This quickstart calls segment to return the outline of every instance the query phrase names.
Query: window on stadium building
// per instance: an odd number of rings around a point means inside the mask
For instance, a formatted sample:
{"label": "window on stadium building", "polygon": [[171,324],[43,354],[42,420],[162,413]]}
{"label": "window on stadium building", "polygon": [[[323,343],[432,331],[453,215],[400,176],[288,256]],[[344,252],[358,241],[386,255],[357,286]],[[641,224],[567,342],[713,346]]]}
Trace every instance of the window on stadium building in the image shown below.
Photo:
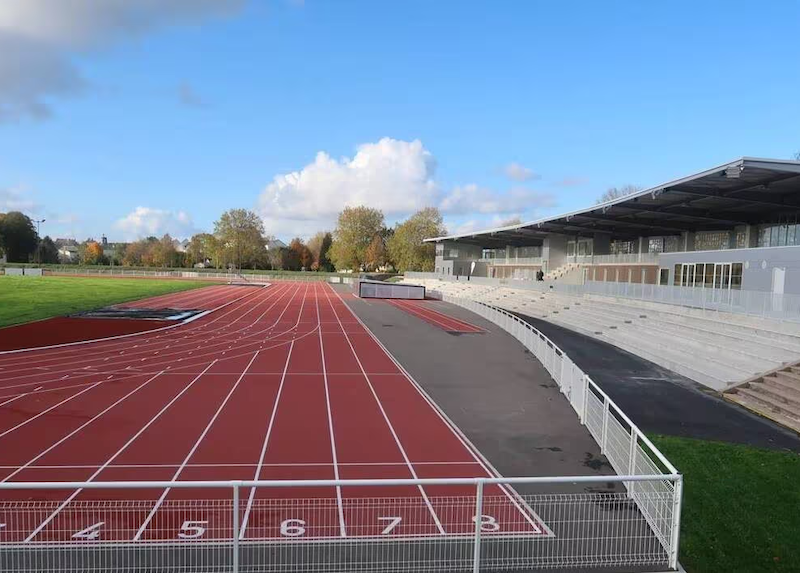
{"label": "window on stadium building", "polygon": [[705,232],[699,232],[695,234],[695,251],[716,250],[722,250],[730,248],[730,231],[707,231]]}
{"label": "window on stadium building", "polygon": [[610,248],[611,254],[632,254],[638,252],[636,246],[636,241],[611,241]]}

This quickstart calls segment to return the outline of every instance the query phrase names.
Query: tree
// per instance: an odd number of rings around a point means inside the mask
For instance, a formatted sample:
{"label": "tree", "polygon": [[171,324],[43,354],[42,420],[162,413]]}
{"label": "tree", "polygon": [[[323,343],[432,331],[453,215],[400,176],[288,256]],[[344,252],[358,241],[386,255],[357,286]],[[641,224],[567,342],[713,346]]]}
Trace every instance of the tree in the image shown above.
{"label": "tree", "polygon": [[599,204],[603,203],[629,195],[637,192],[641,190],[641,187],[629,184],[627,184],[619,188],[615,187],[608,188],[597,200],[596,203]]}
{"label": "tree", "polygon": [[430,243],[423,243],[424,239],[448,234],[441,214],[437,208],[429,207],[419,211],[402,223],[397,224],[392,235],[387,242],[389,256],[398,271],[402,272],[411,271],[419,271],[428,272],[433,271],[435,260],[435,246]]}
{"label": "tree", "polygon": [[95,241],[88,240],[82,245],[81,260],[82,264],[91,265],[102,264],[104,261],[102,246]]}
{"label": "tree", "polygon": [[333,239],[331,233],[326,231],[322,231],[317,233],[308,241],[307,245],[312,254],[313,260],[311,265],[311,269],[317,271],[333,271],[333,266],[329,257],[329,253]]}
{"label": "tree", "polygon": [[514,216],[507,219],[505,220],[500,223],[499,227],[505,227],[509,226],[518,225],[522,223],[522,219],[518,216]]}
{"label": "tree", "polygon": [[214,261],[216,256],[216,252],[218,248],[218,243],[214,235],[206,233],[201,233],[192,236],[186,250],[187,260],[187,264],[194,265],[200,263],[204,264],[208,261]]}
{"label": "tree", "polygon": [[286,256],[285,253],[288,249],[277,247],[270,249],[267,253],[267,260],[269,265],[272,270],[284,270],[284,261]]}
{"label": "tree", "polygon": [[796,161],[800,161],[800,151],[797,152],[793,155],[795,156],[793,156]]}
{"label": "tree", "polygon": [[142,266],[142,260],[146,253],[149,245],[146,241],[141,240],[129,244],[125,250],[125,252],[122,258],[122,264],[126,266]]}
{"label": "tree", "polygon": [[313,256],[311,251],[303,242],[301,238],[294,238],[290,243],[289,250],[293,252],[292,259],[296,260],[298,268],[293,270],[310,270],[313,260]]}
{"label": "tree", "polygon": [[384,229],[384,216],[380,210],[362,206],[357,207],[347,207],[339,214],[337,226],[333,234],[333,241],[330,251],[330,258],[338,270],[349,269],[356,271],[361,270],[365,265],[367,249],[375,236],[381,234]]}
{"label": "tree", "polygon": [[252,211],[244,209],[233,209],[223,213],[219,220],[214,223],[215,235],[220,245],[220,250],[224,257],[226,263],[240,268],[254,266],[264,261],[264,253],[266,246],[263,223],[260,217]]}
{"label": "tree", "polygon": [[161,239],[153,243],[151,247],[152,251],[152,266],[169,267],[178,266],[177,253],[173,239],[169,234],[165,234]]}
{"label": "tree", "polygon": [[365,266],[366,270],[376,270],[387,264],[387,250],[384,242],[384,238],[379,234],[376,234],[373,238],[366,250],[365,255]]}
{"label": "tree", "polygon": [[7,213],[0,218],[0,242],[9,262],[25,263],[29,261],[31,256],[35,251],[39,243],[39,239],[32,220],[21,212],[13,211]]}
{"label": "tree", "polygon": [[39,246],[39,258],[41,263],[51,264],[55,264],[59,262],[59,257],[58,248],[49,236],[45,236],[42,240]]}

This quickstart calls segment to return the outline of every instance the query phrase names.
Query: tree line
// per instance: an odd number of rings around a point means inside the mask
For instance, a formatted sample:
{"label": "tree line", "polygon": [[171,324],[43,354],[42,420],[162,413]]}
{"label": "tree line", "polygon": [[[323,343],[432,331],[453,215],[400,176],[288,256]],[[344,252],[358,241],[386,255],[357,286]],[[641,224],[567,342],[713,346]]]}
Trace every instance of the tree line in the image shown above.
{"label": "tree line", "polygon": [[9,263],[77,263],[87,265],[116,265],[134,267],[209,267],[219,269],[248,269],[306,271],[432,271],[434,266],[434,245],[422,242],[426,238],[443,235],[446,231],[441,214],[436,208],[425,208],[393,226],[387,226],[381,210],[363,206],[345,208],[339,215],[334,231],[320,231],[306,241],[297,236],[286,246],[266,234],[262,220],[255,212],[244,209],[234,209],[224,212],[215,223],[213,233],[197,233],[186,243],[180,243],[167,234],[160,237],[150,236],[131,243],[101,243],[90,238],[80,243],[76,241],[53,241],[49,236],[39,239],[33,220],[20,212],[0,213],[0,256],[5,255]]}

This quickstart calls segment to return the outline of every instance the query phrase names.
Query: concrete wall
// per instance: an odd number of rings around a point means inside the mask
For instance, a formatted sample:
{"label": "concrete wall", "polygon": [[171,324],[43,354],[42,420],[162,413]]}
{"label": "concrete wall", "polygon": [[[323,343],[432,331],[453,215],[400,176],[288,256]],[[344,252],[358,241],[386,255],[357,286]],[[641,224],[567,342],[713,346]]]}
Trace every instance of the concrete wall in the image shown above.
{"label": "concrete wall", "polygon": [[544,261],[546,261],[546,271],[554,270],[567,262],[566,252],[568,237],[564,235],[559,235],[553,234],[544,239],[542,250],[542,256]]}
{"label": "concrete wall", "polygon": [[661,254],[659,258],[660,267],[670,269],[670,285],[674,280],[674,265],[681,263],[743,263],[742,290],[749,290],[767,292],[772,292],[772,283],[773,267],[783,268],[786,272],[784,292],[790,294],[800,294],[800,246],[755,248],[712,251],[669,253]]}

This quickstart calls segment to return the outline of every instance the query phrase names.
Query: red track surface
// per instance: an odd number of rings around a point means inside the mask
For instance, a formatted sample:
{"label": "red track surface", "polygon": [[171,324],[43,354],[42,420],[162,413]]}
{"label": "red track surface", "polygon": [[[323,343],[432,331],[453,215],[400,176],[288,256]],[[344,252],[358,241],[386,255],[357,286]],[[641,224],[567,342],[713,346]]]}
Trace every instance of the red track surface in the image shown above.
{"label": "red track surface", "polygon": [[486,331],[468,322],[454,318],[431,308],[429,302],[416,300],[387,300],[387,302],[419,318],[424,321],[448,332],[463,333],[481,333]]}
{"label": "red track surface", "polygon": [[[329,286],[323,283],[283,283],[266,288],[218,286],[160,298],[169,307],[214,308],[213,312],[187,325],[134,336],[71,346],[0,355],[0,481],[96,481],[474,477],[494,474]],[[475,495],[471,487],[431,487],[242,489],[243,539],[278,538],[286,520],[303,520],[305,537],[381,536],[391,516],[403,518],[391,535],[465,533],[471,529],[470,504],[454,505],[455,496]],[[230,532],[229,490],[146,490],[0,491],[0,501],[48,499],[36,512],[14,513],[0,502],[0,542],[4,541],[70,540],[73,534],[102,521],[102,540],[177,540],[186,521],[204,521],[204,540]],[[496,518],[501,533],[544,535],[547,529],[508,490],[488,486],[484,513]],[[132,500],[131,505],[101,504],[90,512],[83,510],[86,500]],[[392,497],[384,503],[366,501],[367,497]]]}
{"label": "red track surface", "polygon": [[[161,328],[170,324],[160,321],[129,319],[115,319],[68,317],[57,317],[49,319],[0,329],[0,351],[49,346],[118,336]],[[210,309],[224,297],[223,293],[231,287],[214,286],[192,291],[169,294],[116,305],[119,308],[164,308],[187,309]]]}

